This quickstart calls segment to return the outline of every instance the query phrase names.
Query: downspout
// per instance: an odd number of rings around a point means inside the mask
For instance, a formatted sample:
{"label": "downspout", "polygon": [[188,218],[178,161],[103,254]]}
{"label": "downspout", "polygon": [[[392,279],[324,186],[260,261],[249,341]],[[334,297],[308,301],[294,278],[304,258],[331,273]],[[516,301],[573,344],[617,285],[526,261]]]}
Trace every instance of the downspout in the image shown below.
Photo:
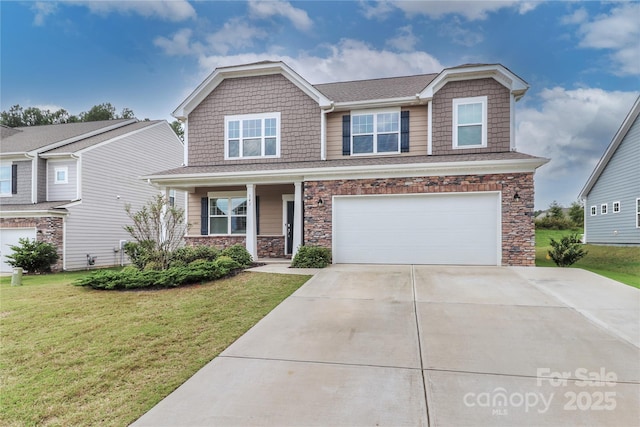
{"label": "downspout", "polygon": [[330,109],[322,109],[321,112],[321,160],[326,160],[326,115],[334,111],[335,107],[334,103],[332,101]]}
{"label": "downspout", "polygon": [[433,110],[432,103],[432,99],[429,99],[427,103],[427,128],[428,126],[427,135],[427,155],[432,155],[432,148],[433,144],[432,137],[433,132],[432,127],[432,108]]}
{"label": "downspout", "polygon": [[62,267],[63,271],[67,271],[67,215],[63,215],[63,243],[62,247],[63,265]]}
{"label": "downspout", "polygon": [[188,166],[188,134],[189,136],[188,127],[188,118],[185,118],[183,122],[184,123],[183,146],[183,164],[184,166]]}

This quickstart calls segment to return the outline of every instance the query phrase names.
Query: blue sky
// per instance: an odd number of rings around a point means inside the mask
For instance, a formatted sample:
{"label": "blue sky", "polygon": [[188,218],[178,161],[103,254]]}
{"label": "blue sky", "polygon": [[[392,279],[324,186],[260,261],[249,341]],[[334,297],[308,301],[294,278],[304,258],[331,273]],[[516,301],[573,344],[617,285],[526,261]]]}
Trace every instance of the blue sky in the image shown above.
{"label": "blue sky", "polygon": [[551,158],[551,162],[538,170],[536,177],[536,209],[546,208],[553,199],[567,206],[574,200],[640,91],[640,2],[625,2],[429,1],[395,2],[380,1],[232,2],[175,0],[169,1],[60,1],[0,2],[1,26],[0,109],[7,110],[14,104],[53,109],[64,108],[74,115],[102,102],[111,102],[119,110],[128,106],[141,118],[172,120],[170,113],[215,67],[252,62],[265,59],[283,60],[312,83],[437,72],[444,68],[465,63],[502,63],[532,86],[516,107],[518,151]]}

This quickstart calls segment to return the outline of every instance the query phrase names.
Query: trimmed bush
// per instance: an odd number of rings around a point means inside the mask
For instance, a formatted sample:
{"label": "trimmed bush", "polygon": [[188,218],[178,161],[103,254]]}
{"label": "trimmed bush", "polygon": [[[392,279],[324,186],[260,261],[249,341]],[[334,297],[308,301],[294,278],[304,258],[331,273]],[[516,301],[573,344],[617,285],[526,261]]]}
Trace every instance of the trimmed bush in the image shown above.
{"label": "trimmed bush", "polygon": [[57,249],[52,244],[44,242],[40,242],[26,238],[19,238],[19,245],[9,245],[13,253],[6,256],[8,264],[14,267],[22,268],[30,273],[45,273],[51,271],[51,266],[58,261]]}
{"label": "trimmed bush", "polygon": [[93,273],[78,280],[74,284],[78,286],[84,286],[104,290],[118,290],[148,288],[169,288],[215,280],[226,276],[240,268],[240,264],[228,257],[220,257],[215,261],[198,260],[191,262],[187,267],[174,267],[164,270],[139,270],[134,267],[127,267],[120,271],[112,271],[106,270]]}
{"label": "trimmed bush", "polygon": [[316,246],[301,246],[298,250],[292,262],[292,267],[297,268],[323,268],[327,266],[331,263],[331,250],[327,248]]}
{"label": "trimmed bush", "polygon": [[251,255],[242,244],[236,244],[226,248],[220,253],[221,256],[225,256],[231,258],[243,267],[247,267],[253,264],[253,260]]}
{"label": "trimmed bush", "polygon": [[218,249],[212,246],[202,245],[196,246],[186,246],[176,249],[171,256],[170,267],[181,266],[185,266],[196,260],[214,261],[219,256],[220,252]]}
{"label": "trimmed bush", "polygon": [[576,234],[565,236],[563,236],[559,242],[550,238],[550,245],[552,246],[552,250],[548,251],[549,257],[560,267],[570,266],[585,256],[588,252],[583,249],[580,237]]}

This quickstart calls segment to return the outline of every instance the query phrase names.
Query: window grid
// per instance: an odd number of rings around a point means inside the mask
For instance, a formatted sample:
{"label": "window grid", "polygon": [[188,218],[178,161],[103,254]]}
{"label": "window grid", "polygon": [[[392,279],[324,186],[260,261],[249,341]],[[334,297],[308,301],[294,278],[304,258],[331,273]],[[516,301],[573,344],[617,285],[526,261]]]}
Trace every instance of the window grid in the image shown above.
{"label": "window grid", "polygon": [[379,154],[400,153],[400,114],[398,110],[391,112],[382,112],[363,114],[352,114],[351,153],[356,155],[371,154]]}
{"label": "window grid", "polygon": [[596,216],[597,214],[597,206],[593,205],[595,206],[591,206],[591,216]]}
{"label": "window grid", "polygon": [[279,157],[279,129],[280,113],[267,113],[269,114],[257,115],[233,116],[225,117],[225,158],[230,159],[272,157]]}
{"label": "window grid", "polygon": [[12,177],[12,166],[8,164],[9,165],[4,165],[0,166],[0,195],[11,195]]}
{"label": "window grid", "polygon": [[600,211],[602,215],[603,215],[607,214],[608,206],[606,203],[601,205],[601,209]]}
{"label": "window grid", "polygon": [[613,213],[619,213],[621,210],[621,205],[619,201],[615,202],[613,202],[612,209]]}
{"label": "window grid", "polygon": [[459,98],[453,100],[453,148],[458,149],[487,147],[487,97]]}
{"label": "window grid", "polygon": [[246,234],[247,197],[219,197],[219,198],[209,198],[209,235],[241,235]]}

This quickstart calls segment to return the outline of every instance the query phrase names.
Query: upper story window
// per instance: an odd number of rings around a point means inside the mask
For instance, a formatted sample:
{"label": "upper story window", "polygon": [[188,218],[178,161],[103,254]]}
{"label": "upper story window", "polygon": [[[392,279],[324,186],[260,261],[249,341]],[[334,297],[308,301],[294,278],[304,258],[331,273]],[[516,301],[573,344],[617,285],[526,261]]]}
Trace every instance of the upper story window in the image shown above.
{"label": "upper story window", "polygon": [[64,166],[65,167],[56,167],[54,170],[54,183],[57,184],[67,184],[68,182],[68,167]]}
{"label": "upper story window", "polygon": [[453,149],[478,148],[487,147],[487,96],[480,97],[462,98],[453,99]]}
{"label": "upper story window", "polygon": [[355,155],[362,154],[379,154],[400,153],[400,109],[392,110],[360,112],[354,112],[351,116],[351,154]]}
{"label": "upper story window", "polygon": [[255,114],[225,117],[225,159],[257,158],[266,157],[280,157],[280,113],[267,113],[265,114]]}
{"label": "upper story window", "polygon": [[12,164],[4,164],[0,166],[0,196],[10,196],[12,193]]}

